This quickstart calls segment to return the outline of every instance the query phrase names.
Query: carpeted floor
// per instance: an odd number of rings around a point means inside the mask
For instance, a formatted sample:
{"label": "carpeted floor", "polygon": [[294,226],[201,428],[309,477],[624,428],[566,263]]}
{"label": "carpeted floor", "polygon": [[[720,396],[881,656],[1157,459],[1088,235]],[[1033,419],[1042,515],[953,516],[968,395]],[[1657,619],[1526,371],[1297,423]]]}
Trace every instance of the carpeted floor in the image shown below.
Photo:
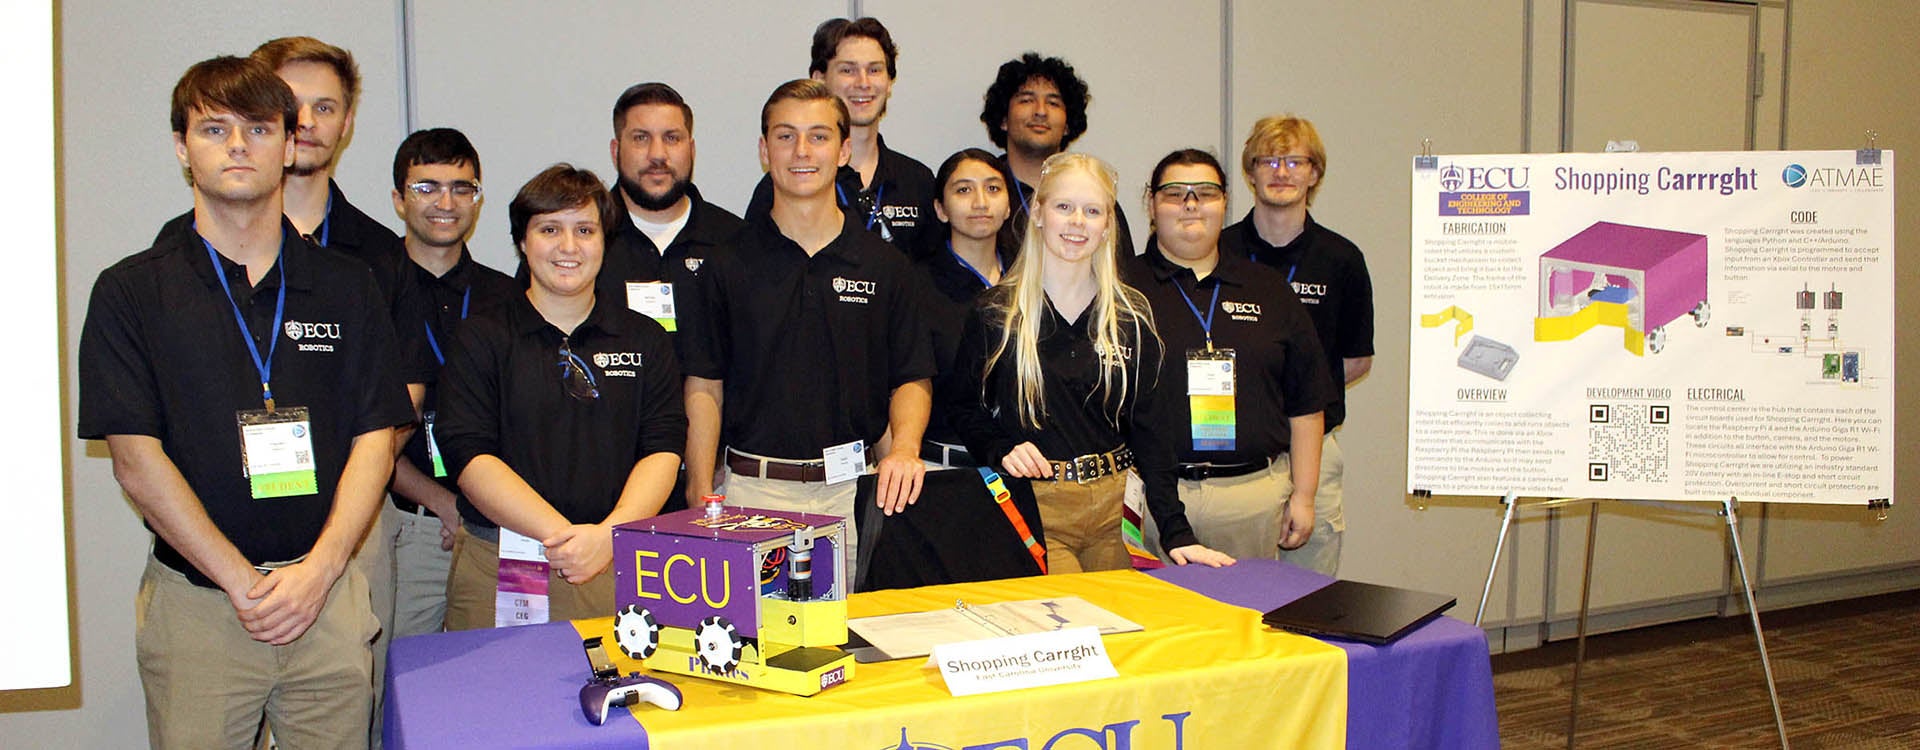
{"label": "carpeted floor", "polygon": [[[1578,747],[1616,749],[1770,748],[1780,746],[1749,619],[1743,616],[1695,621],[1589,637],[1582,675]],[[1920,748],[1920,590],[1761,614],[1789,740],[1796,750],[1843,748],[1868,750]],[[1492,658],[1503,746],[1509,750],[1565,748],[1574,646],[1572,640]]]}

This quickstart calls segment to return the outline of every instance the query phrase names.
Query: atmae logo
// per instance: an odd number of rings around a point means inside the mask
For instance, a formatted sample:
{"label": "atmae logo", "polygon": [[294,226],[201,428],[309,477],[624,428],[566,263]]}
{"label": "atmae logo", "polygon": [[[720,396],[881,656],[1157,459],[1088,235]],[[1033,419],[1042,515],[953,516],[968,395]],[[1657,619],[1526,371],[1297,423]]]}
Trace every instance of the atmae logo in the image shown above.
{"label": "atmae logo", "polygon": [[1443,168],[1440,174],[1440,183],[1443,189],[1448,192],[1457,192],[1465,182],[1466,178],[1465,172],[1455,165],[1450,164]]}
{"label": "atmae logo", "polygon": [[1783,170],[1782,177],[1784,184],[1790,188],[1801,188],[1808,182],[1808,173],[1802,165],[1795,163],[1789,165]]}

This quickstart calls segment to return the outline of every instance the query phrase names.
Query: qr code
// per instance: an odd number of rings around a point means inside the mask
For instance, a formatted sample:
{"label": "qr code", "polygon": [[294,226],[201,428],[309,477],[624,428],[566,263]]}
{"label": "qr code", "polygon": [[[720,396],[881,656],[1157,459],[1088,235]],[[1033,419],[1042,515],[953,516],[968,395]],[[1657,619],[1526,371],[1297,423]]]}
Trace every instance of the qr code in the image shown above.
{"label": "qr code", "polygon": [[312,462],[310,450],[296,450],[294,454],[295,463],[299,465],[305,465]]}
{"label": "qr code", "polygon": [[1618,403],[1614,404],[1590,404],[1589,412],[1588,480],[1594,482],[1618,481],[1659,483],[1667,481],[1670,461],[1669,442],[1670,406],[1661,404]]}

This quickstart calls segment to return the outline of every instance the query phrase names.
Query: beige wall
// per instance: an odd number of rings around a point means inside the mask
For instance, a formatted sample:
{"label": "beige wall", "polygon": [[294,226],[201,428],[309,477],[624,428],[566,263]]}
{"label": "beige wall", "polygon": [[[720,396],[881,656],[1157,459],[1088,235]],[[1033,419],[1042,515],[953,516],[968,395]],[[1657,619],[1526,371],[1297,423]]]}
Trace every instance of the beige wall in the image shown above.
{"label": "beige wall", "polygon": [[[1289,109],[1317,120],[1326,136],[1332,163],[1315,214],[1366,250],[1376,285],[1379,354],[1372,374],[1355,388],[1345,442],[1351,463],[1344,576],[1450,592],[1462,600],[1456,616],[1471,617],[1498,527],[1499,505],[1488,499],[1436,498],[1422,511],[1404,498],[1408,268],[1407,162],[1427,137],[1440,153],[1554,151],[1558,143],[1560,0],[1443,0],[1411,11],[1392,3],[1262,2],[985,4],[964,20],[945,7],[870,0],[857,5],[889,22],[904,52],[888,141],[928,162],[986,138],[976,122],[978,99],[998,62],[1027,47],[1066,55],[1080,66],[1096,96],[1091,132],[1080,146],[1117,163],[1125,185],[1140,184],[1153,160],[1175,145],[1219,146],[1230,163],[1248,123],[1261,114]],[[599,11],[572,28],[580,43],[556,44],[551,3],[467,4],[417,1],[417,124],[459,126],[476,135],[495,195],[506,195],[541,165],[565,158],[605,171],[606,109],[621,85],[656,78],[680,84],[699,112],[700,178],[717,202],[739,208],[754,175],[751,116],[771,84],[804,73],[805,37],[814,16],[845,9],[841,3],[780,4],[765,13],[652,2]],[[226,7],[118,2],[61,4],[59,51],[65,371],[64,411],[73,414],[72,356],[91,283],[102,267],[144,246],[159,223],[191,204],[168,146],[165,97],[180,70],[211,53],[243,53],[271,36],[306,32],[350,47],[360,56],[367,92],[341,177],[349,196],[383,221],[389,156],[402,135],[400,4],[394,0],[347,0],[316,21],[310,4],[256,3],[244,20]],[[61,438],[68,446],[77,686],[0,697],[0,746],[137,747],[145,736],[132,644],[132,595],[149,539],[113,481],[101,447],[73,440],[70,420]],[[1920,7],[1904,0],[1802,0],[1793,5],[1784,122],[1788,149],[1851,148],[1876,128],[1881,147],[1904,148],[1920,122],[1920,105],[1909,94],[1920,66]],[[1901,506],[1883,523],[1861,508],[1744,507],[1749,553],[1764,557],[1769,602],[1914,586],[1920,550],[1920,516]],[[1613,626],[1712,610],[1725,582],[1718,518],[1611,505],[1603,512],[1595,591]],[[1514,626],[1496,633],[1495,647],[1525,645],[1576,606],[1584,511],[1562,521],[1528,513],[1517,527],[1489,620]],[[504,199],[485,212],[475,248],[490,263],[505,263]],[[1759,129],[1761,148],[1779,144],[1779,89],[1768,87]],[[1920,258],[1905,253],[1896,261],[1904,299],[1920,292]],[[1900,192],[1899,235],[1917,237],[1915,194]],[[1898,410],[1910,415],[1920,395],[1911,376],[1899,380]],[[1901,465],[1920,460],[1910,426],[1900,426]],[[1763,15],[1763,37],[1789,16],[1773,1]],[[1915,474],[1900,471],[1897,499],[1914,497]],[[1901,351],[1920,351],[1913,326],[1899,332]],[[1680,576],[1657,575],[1675,559]]]}

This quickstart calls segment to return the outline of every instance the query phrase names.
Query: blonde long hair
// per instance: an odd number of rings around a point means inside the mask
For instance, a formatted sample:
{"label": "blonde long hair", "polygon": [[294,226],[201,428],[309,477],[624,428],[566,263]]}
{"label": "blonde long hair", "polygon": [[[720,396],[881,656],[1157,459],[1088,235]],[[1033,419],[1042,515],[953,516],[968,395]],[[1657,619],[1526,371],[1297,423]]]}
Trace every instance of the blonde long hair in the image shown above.
{"label": "blonde long hair", "polygon": [[[1092,259],[1097,292],[1085,314],[1091,316],[1089,328],[1102,370],[1099,392],[1116,425],[1130,388],[1139,381],[1138,355],[1120,356],[1129,347],[1139,347],[1143,336],[1152,335],[1157,342],[1151,311],[1143,295],[1120,281],[1117,265],[1116,171],[1102,160],[1083,154],[1062,152],[1046,159],[1028,213],[1035,223],[1028,227],[1017,259],[998,285],[1007,289],[1005,293],[987,296],[990,311],[999,318],[1001,338],[986,360],[982,377],[984,401],[986,383],[999,360],[1011,350],[1015,365],[1018,419],[1023,426],[1039,430],[1046,416],[1042,382],[1044,377],[1038,347],[1046,297],[1041,280],[1047,254],[1037,218],[1064,173],[1078,172],[1090,175],[1105,191],[1109,223]],[[1131,328],[1131,340],[1122,331]]]}

